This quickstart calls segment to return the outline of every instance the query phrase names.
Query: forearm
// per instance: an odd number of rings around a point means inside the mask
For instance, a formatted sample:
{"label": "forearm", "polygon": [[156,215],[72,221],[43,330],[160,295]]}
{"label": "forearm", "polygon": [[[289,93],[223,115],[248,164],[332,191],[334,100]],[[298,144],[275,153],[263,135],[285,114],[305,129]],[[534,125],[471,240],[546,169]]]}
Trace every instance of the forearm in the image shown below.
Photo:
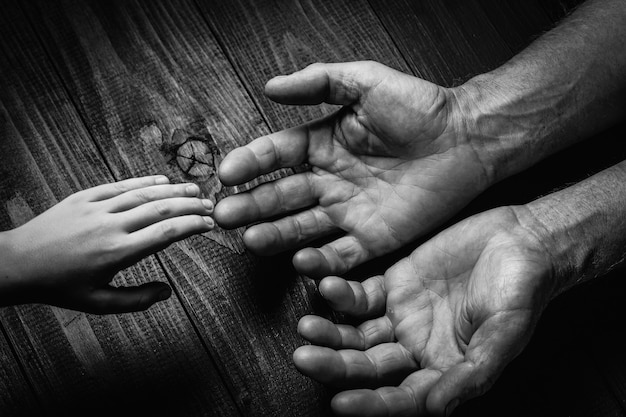
{"label": "forearm", "polygon": [[553,262],[556,281],[556,294],[578,283],[603,275],[623,263],[626,253],[626,160],[577,184],[534,201],[518,208],[520,222],[534,233],[544,245],[547,253]]}
{"label": "forearm", "polygon": [[584,4],[556,28],[544,35],[504,65],[491,72],[477,76],[456,90],[468,118],[467,122],[471,140],[486,167],[493,183],[525,169],[547,156],[612,125],[626,116],[626,4],[623,0],[591,0]]}

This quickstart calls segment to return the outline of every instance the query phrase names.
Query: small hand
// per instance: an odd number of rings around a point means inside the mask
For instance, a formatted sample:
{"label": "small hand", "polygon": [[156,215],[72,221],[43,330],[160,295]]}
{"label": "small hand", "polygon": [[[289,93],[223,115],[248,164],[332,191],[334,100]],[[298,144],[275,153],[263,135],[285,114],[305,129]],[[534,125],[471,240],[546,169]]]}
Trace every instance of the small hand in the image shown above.
{"label": "small hand", "polygon": [[453,91],[373,62],[356,62],[339,64],[315,64],[293,74],[274,78],[266,84],[266,94],[275,101],[290,104],[313,104],[324,102],[344,105],[340,111],[323,119],[257,139],[246,146],[234,150],[224,158],[219,170],[219,177],[226,186],[240,184],[282,167],[294,167],[308,162],[310,170],[259,186],[251,191],[226,198],[217,204],[215,216],[219,225],[229,228],[265,221],[248,228],[244,235],[246,246],[258,254],[272,254],[308,244],[316,239],[338,233],[342,235],[317,249],[305,248],[296,253],[293,264],[302,273],[317,277],[343,273],[360,263],[396,249],[433,229],[455,213],[489,185],[487,172],[469,139],[457,95]]}
{"label": "small hand", "polygon": [[299,333],[314,345],[299,347],[294,354],[294,361],[299,370],[312,378],[347,390],[338,394],[332,401],[332,408],[339,415],[362,416],[447,415],[461,402],[484,393],[494,382],[503,369],[527,344],[538,318],[554,290],[552,267],[544,249],[533,233],[519,223],[515,208],[502,208],[472,217],[439,234],[392,267],[384,275],[371,278],[362,283],[346,281],[337,277],[326,277],[319,285],[320,292],[335,310],[365,320],[357,327],[333,323],[318,316],[304,316],[299,323]]}
{"label": "small hand", "polygon": [[[165,176],[154,176],[132,179],[99,186],[73,194],[45,212],[18,228],[2,233],[3,242],[8,244],[14,257],[8,283],[12,279],[20,289],[19,301],[44,303],[99,314],[144,310],[157,301],[167,299],[172,292],[167,284],[154,282],[134,287],[113,287],[108,284],[117,272],[176,241],[194,234],[208,231],[213,228],[213,220],[208,217],[213,211],[212,201],[198,199],[200,190],[196,184],[170,184]],[[5,292],[12,293],[9,287]]]}

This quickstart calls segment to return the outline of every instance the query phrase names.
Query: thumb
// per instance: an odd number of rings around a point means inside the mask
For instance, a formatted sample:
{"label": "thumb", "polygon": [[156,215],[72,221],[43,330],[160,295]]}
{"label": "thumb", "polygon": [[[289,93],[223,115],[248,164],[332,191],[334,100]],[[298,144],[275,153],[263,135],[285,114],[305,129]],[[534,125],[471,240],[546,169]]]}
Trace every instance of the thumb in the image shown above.
{"label": "thumb", "polygon": [[107,286],[93,290],[90,294],[86,304],[88,309],[97,314],[108,314],[132,312],[145,310],[158,301],[162,301],[170,297],[171,291],[169,285],[161,282],[151,282],[139,286],[129,287],[117,287]]}
{"label": "thumb", "polygon": [[350,105],[356,103],[367,90],[378,83],[380,70],[388,68],[381,64],[373,62],[350,62],[348,63],[333,63],[329,64],[319,63],[312,64],[301,70],[288,75],[278,76],[268,81],[265,87],[265,94],[274,101],[284,104],[293,104],[308,105],[324,103],[343,105]]}
{"label": "thumb", "polygon": [[490,389],[504,369],[521,351],[527,343],[533,331],[529,312],[501,312],[486,320],[473,335],[465,355],[465,361],[452,366],[444,372],[439,380],[433,387],[427,397],[427,408],[432,414],[449,416],[452,411],[461,403],[483,394]]}

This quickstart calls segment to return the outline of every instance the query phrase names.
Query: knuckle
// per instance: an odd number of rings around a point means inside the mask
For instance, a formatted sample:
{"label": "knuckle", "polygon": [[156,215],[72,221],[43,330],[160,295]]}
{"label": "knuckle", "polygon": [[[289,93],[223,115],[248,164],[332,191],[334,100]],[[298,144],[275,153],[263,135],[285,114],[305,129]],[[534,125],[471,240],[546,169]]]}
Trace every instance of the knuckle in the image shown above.
{"label": "knuckle", "polygon": [[160,226],[160,233],[162,237],[166,240],[173,239],[174,237],[175,239],[178,234],[178,229],[174,223],[172,222],[163,222]]}
{"label": "knuckle", "polygon": [[139,203],[143,204],[153,200],[154,198],[153,193],[144,189],[139,189],[141,190],[137,190],[134,192],[134,196]]}
{"label": "knuckle", "polygon": [[118,192],[123,193],[129,190],[128,186],[126,182],[127,181],[120,181],[118,182],[112,183],[112,185]]}
{"label": "knuckle", "polygon": [[95,261],[94,259],[95,264],[103,268],[109,268],[117,264],[123,259],[125,251],[125,246],[120,240],[116,239],[111,239],[104,242],[99,252],[99,255]]}
{"label": "knuckle", "polygon": [[310,64],[306,67],[309,69],[316,69],[323,68],[324,64],[320,62],[315,62]]}
{"label": "knuckle", "polygon": [[63,200],[67,203],[75,203],[82,202],[87,200],[87,195],[86,190],[82,190],[75,193],[71,194],[68,196]]}
{"label": "knuckle", "polygon": [[285,192],[280,182],[277,182],[273,184],[273,188],[278,207],[278,209],[282,212],[284,212],[288,210],[286,198],[285,200]]}
{"label": "knuckle", "polygon": [[171,215],[172,211],[172,209],[167,203],[161,202],[155,202],[153,208],[156,214],[163,217]]}
{"label": "knuckle", "polygon": [[196,230],[202,229],[206,228],[206,223],[202,218],[200,215],[193,215],[189,216],[189,222],[193,229]]}

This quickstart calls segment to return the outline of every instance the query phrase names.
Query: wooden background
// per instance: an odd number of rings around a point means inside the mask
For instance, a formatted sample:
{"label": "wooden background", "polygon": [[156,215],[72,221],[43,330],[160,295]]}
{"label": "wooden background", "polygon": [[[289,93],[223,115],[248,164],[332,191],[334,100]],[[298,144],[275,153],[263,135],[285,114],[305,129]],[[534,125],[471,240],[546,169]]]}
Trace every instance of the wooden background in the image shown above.
{"label": "wooden background", "polygon": [[[271,76],[292,72],[310,63],[370,59],[447,86],[457,85],[475,74],[495,68],[561,19],[576,1],[494,0],[189,0],[159,1],[1,0],[0,11],[0,230],[15,228],[77,190],[128,177],[162,173],[177,181],[195,181],[207,197],[218,199],[236,190],[221,188],[214,169],[228,151],[259,136],[304,122],[333,110],[333,106],[291,107],[276,105],[263,96],[263,85]],[[315,282],[297,275],[290,267],[289,254],[259,260],[244,250],[240,231],[217,231],[182,241],[117,275],[115,285],[132,285],[153,280],[168,282],[174,289],[173,298],[139,314],[97,316],[41,305],[27,305],[0,309],[0,416],[78,415],[221,416],[326,416],[333,391],[298,374],[291,361],[292,351],[303,342],[296,333],[297,320],[306,313],[330,314],[317,295]],[[457,416],[620,416],[626,413],[626,363],[620,337],[626,313],[620,302],[625,289],[618,274],[563,295],[548,309],[528,349],[512,363],[490,393],[459,408]],[[625,157],[621,126],[494,187],[458,217],[500,204],[520,203],[584,177]]]}

